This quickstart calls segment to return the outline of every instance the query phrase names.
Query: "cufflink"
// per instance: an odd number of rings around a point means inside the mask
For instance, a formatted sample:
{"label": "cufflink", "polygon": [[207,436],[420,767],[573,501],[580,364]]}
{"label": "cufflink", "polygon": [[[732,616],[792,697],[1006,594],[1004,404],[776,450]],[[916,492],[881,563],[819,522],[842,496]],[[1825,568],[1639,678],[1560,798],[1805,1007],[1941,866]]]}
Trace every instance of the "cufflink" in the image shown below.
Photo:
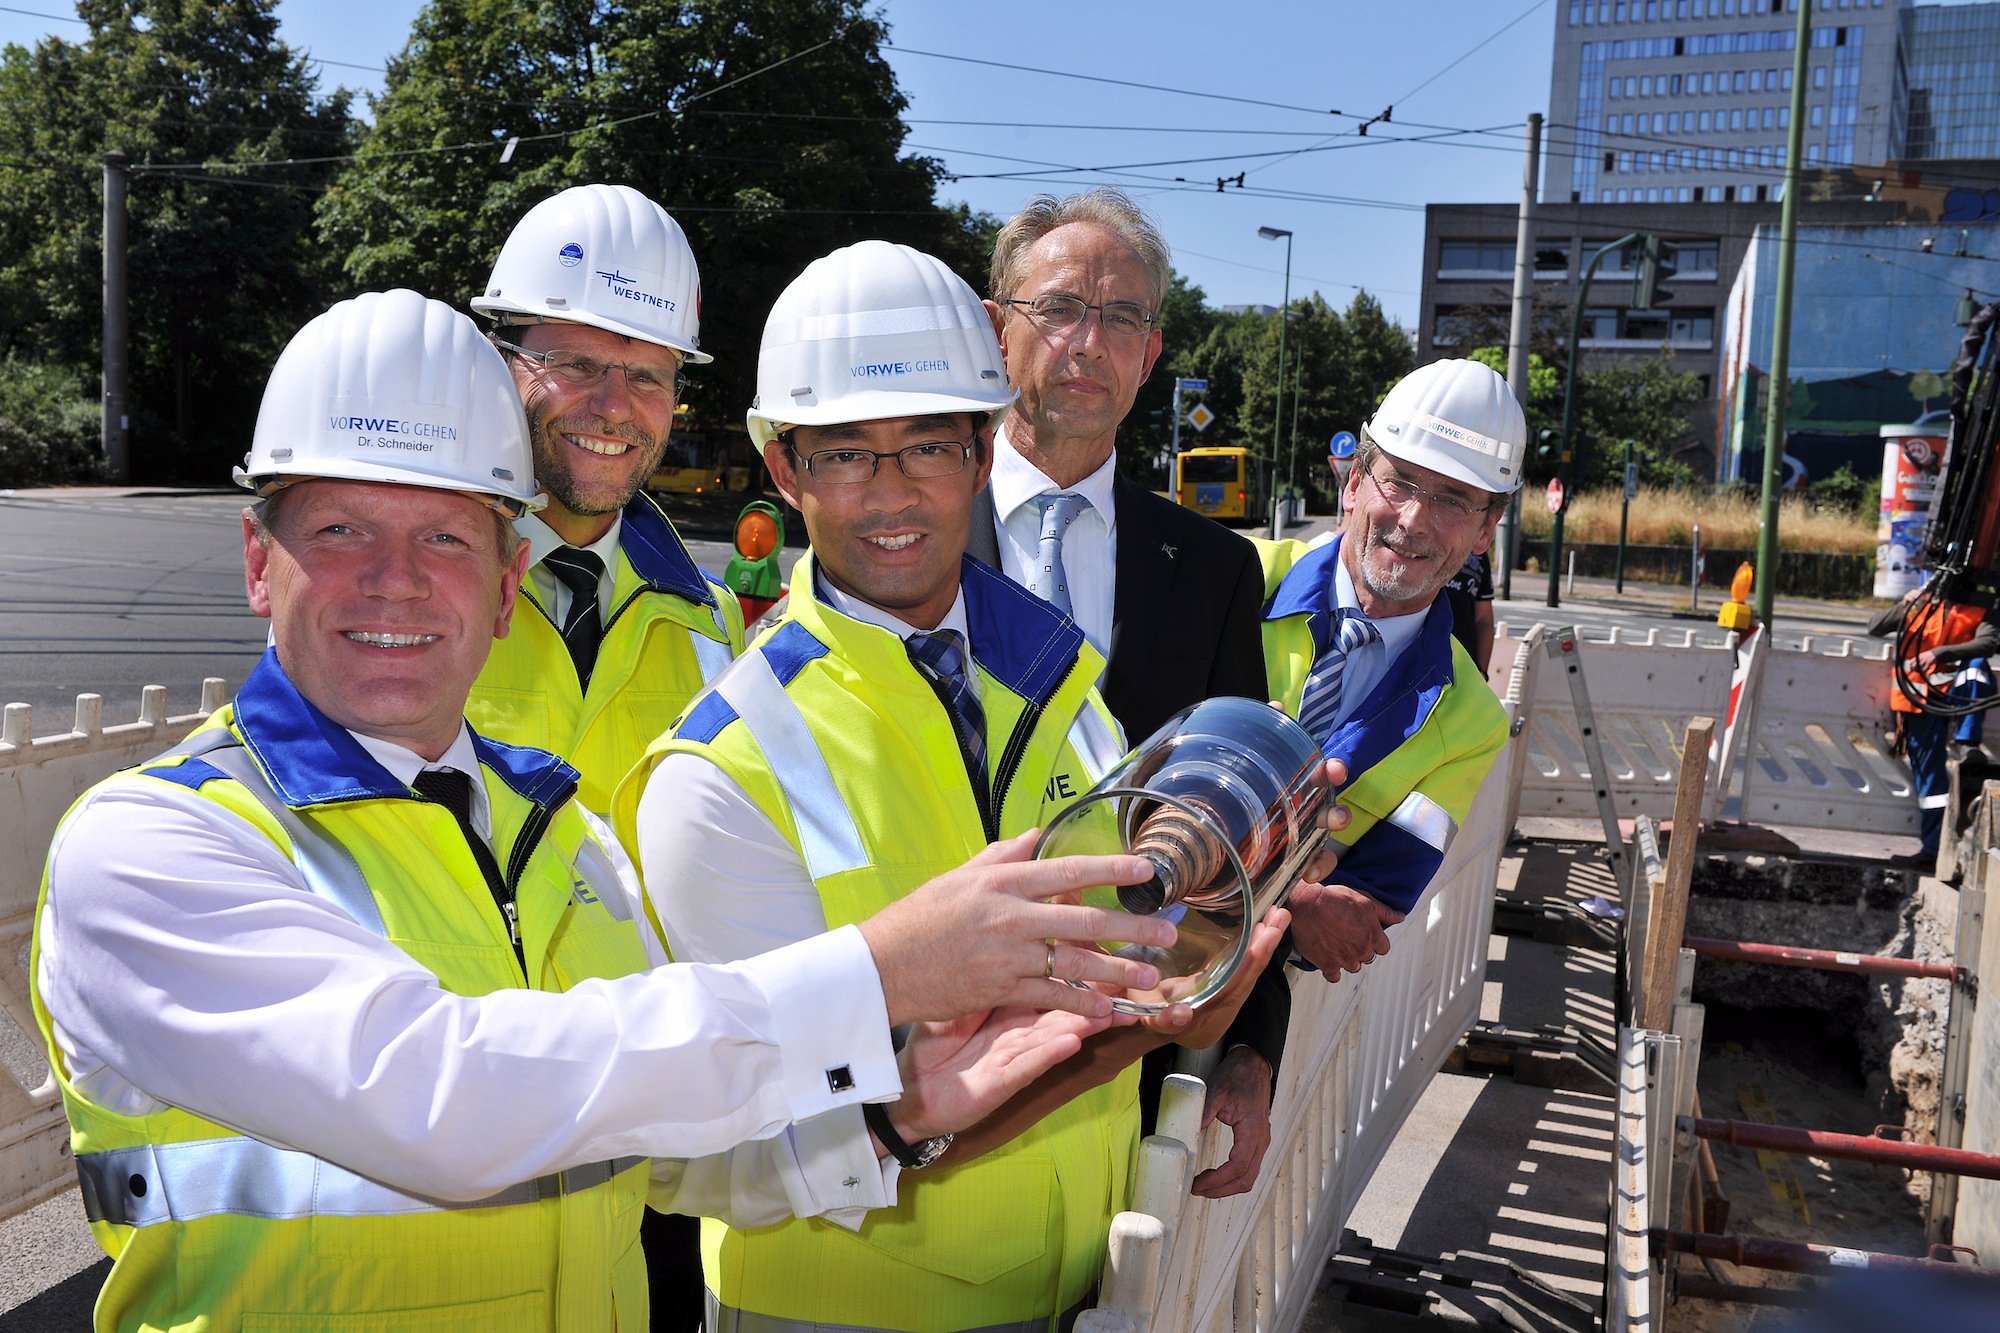
{"label": "cufflink", "polygon": [[826,1069],[826,1076],[830,1092],[836,1094],[851,1091],[856,1084],[848,1064]]}

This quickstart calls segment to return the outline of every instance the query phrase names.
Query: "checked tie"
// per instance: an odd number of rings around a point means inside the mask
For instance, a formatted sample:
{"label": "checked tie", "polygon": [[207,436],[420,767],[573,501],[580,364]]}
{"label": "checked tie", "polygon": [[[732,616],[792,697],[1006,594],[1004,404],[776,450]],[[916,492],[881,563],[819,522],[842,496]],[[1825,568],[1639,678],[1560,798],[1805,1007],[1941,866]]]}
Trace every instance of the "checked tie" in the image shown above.
{"label": "checked tie", "polygon": [[583,688],[587,690],[602,638],[598,591],[605,564],[593,551],[563,545],[547,553],[542,561],[571,593],[570,602],[561,627],[561,632]]}
{"label": "checked tie", "polygon": [[905,641],[906,651],[921,675],[929,682],[950,715],[963,760],[983,819],[989,800],[984,714],[967,674],[967,666],[962,635],[952,630],[913,633]]}
{"label": "checked tie", "polygon": [[1082,510],[1091,506],[1086,498],[1078,494],[1065,492],[1041,497],[1036,501],[1041,509],[1042,524],[1036,559],[1037,564],[1031,590],[1065,615],[1072,615],[1072,606],[1062,554],[1062,545],[1067,529]]}
{"label": "checked tie", "polygon": [[1342,610],[1339,614],[1339,628],[1331,643],[1324,646],[1308,677],[1302,696],[1299,721],[1309,734],[1323,743],[1340,713],[1342,704],[1342,685],[1348,654],[1366,644],[1379,641],[1380,635],[1374,624],[1355,610]]}

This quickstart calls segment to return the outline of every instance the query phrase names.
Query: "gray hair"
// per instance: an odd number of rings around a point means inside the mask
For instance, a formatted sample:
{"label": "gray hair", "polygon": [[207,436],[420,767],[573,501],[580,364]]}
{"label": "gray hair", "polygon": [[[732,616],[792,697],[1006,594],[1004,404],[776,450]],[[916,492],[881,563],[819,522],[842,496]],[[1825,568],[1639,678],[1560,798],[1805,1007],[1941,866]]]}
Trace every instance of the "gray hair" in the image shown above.
{"label": "gray hair", "polygon": [[1171,258],[1168,245],[1154,222],[1124,193],[1115,189],[1101,187],[1063,198],[1048,193],[1036,196],[1003,226],[997,236],[990,271],[990,295],[996,302],[1010,299],[1024,281],[1025,254],[1035,243],[1059,227],[1077,222],[1097,225],[1119,237],[1133,250],[1152,281],[1152,305],[1156,311],[1167,295],[1171,279]]}

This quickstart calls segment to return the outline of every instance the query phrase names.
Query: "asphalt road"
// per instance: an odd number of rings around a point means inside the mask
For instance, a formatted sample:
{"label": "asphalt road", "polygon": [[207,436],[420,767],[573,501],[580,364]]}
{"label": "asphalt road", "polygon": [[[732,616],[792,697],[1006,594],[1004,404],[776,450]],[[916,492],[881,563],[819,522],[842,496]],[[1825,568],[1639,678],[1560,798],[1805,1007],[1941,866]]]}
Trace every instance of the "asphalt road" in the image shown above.
{"label": "asphalt road", "polygon": [[[267,626],[246,608],[242,567],[239,493],[144,495],[0,493],[0,703],[25,702],[34,707],[33,735],[55,734],[71,729],[76,694],[92,691],[103,696],[105,725],[136,720],[143,686],[166,685],[170,716],[196,709],[204,676],[221,676],[233,693],[264,650]],[[698,563],[719,574],[732,554],[726,542],[691,539],[688,544]]]}

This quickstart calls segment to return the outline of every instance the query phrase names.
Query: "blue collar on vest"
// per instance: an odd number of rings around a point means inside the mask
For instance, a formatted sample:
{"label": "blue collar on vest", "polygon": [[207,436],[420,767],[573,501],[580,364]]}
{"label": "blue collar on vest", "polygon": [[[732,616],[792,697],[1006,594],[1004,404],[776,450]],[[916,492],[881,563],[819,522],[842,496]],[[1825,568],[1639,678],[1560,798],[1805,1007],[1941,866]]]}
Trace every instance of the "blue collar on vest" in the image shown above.
{"label": "blue collar on vest", "polygon": [[[235,728],[285,804],[294,808],[371,798],[408,798],[410,789],[390,775],[351,735],[300,694],[277,658],[275,648],[267,648],[234,700]],[[573,768],[549,752],[491,741],[474,734],[474,746],[481,762],[522,798],[545,808],[559,805],[575,791],[579,777]]]}
{"label": "blue collar on vest", "polygon": [[1055,610],[1052,605],[970,555],[962,557],[961,584],[965,597],[968,626],[974,658],[1001,685],[1036,706],[1045,706],[1072,668],[1086,639],[1081,628]]}
{"label": "blue collar on vest", "polygon": [[657,502],[642,491],[626,504],[623,511],[619,546],[637,574],[650,588],[678,595],[692,602],[712,608],[716,603],[705,578]]}
{"label": "blue collar on vest", "polygon": [[[1392,753],[1420,729],[1455,674],[1452,646],[1452,615],[1449,600],[1441,595],[1434,599],[1414,642],[1389,664],[1387,671],[1353,713],[1332,731],[1322,746],[1324,754],[1345,760],[1351,781]],[[1266,607],[1264,618],[1271,621],[1299,614],[1323,616],[1335,609],[1333,562],[1339,558],[1342,535],[1304,556],[1288,573]]]}

